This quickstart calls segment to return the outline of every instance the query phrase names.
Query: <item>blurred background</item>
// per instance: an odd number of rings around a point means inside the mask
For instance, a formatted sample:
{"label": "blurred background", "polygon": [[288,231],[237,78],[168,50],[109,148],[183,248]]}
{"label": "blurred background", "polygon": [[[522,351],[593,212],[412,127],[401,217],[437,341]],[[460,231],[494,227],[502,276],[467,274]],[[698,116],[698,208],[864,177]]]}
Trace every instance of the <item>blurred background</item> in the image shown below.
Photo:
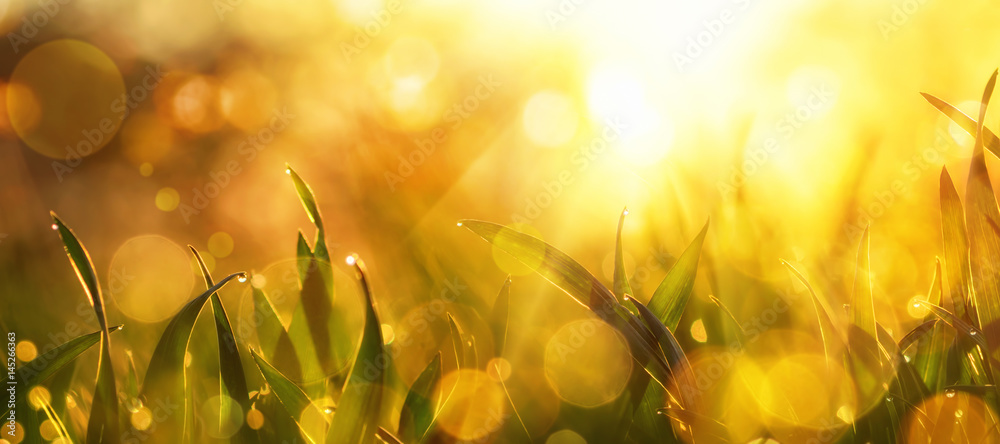
{"label": "blurred background", "polygon": [[[285,172],[287,162],[312,186],[324,215],[331,256],[338,261],[354,251],[368,262],[386,330],[400,335],[426,322],[432,334],[401,349],[400,379],[409,385],[448,335],[448,321],[433,311],[442,304],[474,326],[511,274],[511,336],[504,354],[522,383],[511,383],[512,398],[543,405],[527,426],[541,438],[559,430],[559,405],[598,406],[617,393],[616,379],[590,375],[594,393],[573,385],[543,357],[548,343],[588,311],[455,222],[466,217],[516,225],[563,250],[611,285],[617,217],[628,206],[623,235],[626,265],[638,299],[645,302],[682,250],[710,220],[694,296],[676,334],[682,343],[727,346],[732,337],[706,334],[731,328],[707,300],[710,294],[724,301],[740,322],[750,322],[782,297],[792,306],[763,330],[808,326],[812,315],[779,258],[795,264],[834,308],[848,302],[860,234],[870,224],[877,317],[897,338],[925,315],[907,302],[926,293],[941,250],[937,180],[946,165],[962,195],[973,139],[923,100],[919,92],[934,94],[973,114],[988,76],[1000,62],[1000,12],[986,0],[803,1],[749,0],[682,2],[586,0],[306,0],[292,3],[274,0],[0,0],[0,172],[0,321],[26,341],[21,357],[97,327],[48,216],[54,210],[84,241],[103,280],[112,323],[127,325],[114,342],[135,354],[140,375],[165,321],[203,287],[184,245],[199,248],[215,275],[256,270],[254,285],[276,285],[295,257],[296,229],[312,240],[314,231]],[[224,293],[225,303],[242,308],[250,290],[233,284]],[[353,320],[359,329],[364,315],[358,303]]]}

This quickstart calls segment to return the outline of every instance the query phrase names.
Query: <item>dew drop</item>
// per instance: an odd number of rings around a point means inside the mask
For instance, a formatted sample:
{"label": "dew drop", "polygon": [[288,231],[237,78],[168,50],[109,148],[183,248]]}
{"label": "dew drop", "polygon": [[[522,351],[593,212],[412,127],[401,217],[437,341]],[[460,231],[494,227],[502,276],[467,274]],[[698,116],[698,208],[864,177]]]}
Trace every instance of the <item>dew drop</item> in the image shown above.
{"label": "dew drop", "polygon": [[627,209],[626,208],[623,212],[624,215],[628,215],[629,214],[629,210]]}
{"label": "dew drop", "polygon": [[893,402],[893,397],[891,395],[887,395],[885,399],[886,399],[887,402]]}
{"label": "dew drop", "polygon": [[347,256],[345,260],[347,264],[348,265],[353,265],[355,264],[357,259],[352,255],[348,256]]}
{"label": "dew drop", "polygon": [[243,283],[247,281],[247,276],[245,273],[238,276],[237,279],[240,283]]}
{"label": "dew drop", "polygon": [[458,222],[457,225],[459,227],[463,226],[463,223],[462,222]]}
{"label": "dew drop", "polygon": [[964,412],[960,409],[959,409],[955,411],[955,416],[956,418],[960,418],[963,416]]}
{"label": "dew drop", "polygon": [[904,358],[907,363],[911,362],[911,358],[909,356],[905,355],[904,354]]}
{"label": "dew drop", "polygon": [[971,336],[976,336],[977,334],[976,330],[972,329],[970,329],[969,334]]}
{"label": "dew drop", "polygon": [[948,398],[954,398],[956,393],[954,389],[946,389],[945,392],[945,396]]}
{"label": "dew drop", "polygon": [[334,409],[330,407],[327,407],[323,409],[324,413],[328,415],[333,413],[334,411]]}
{"label": "dew drop", "polygon": [[849,311],[850,309],[850,304],[845,304],[847,303],[843,304],[843,308],[845,311]]}
{"label": "dew drop", "polygon": [[54,230],[58,230],[58,225],[54,223],[51,225],[51,229]]}
{"label": "dew drop", "polygon": [[286,168],[285,173],[289,175],[291,174],[291,170],[290,168]]}

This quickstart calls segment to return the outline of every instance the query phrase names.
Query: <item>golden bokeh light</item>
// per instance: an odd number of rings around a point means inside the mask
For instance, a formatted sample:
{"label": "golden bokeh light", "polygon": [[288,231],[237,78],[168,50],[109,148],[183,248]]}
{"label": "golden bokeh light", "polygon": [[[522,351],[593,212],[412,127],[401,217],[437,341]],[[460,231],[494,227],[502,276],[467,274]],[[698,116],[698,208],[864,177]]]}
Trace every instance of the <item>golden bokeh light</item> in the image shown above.
{"label": "golden bokeh light", "polygon": [[543,147],[559,147],[570,141],[576,133],[579,125],[579,114],[573,101],[564,94],[551,90],[545,90],[533,95],[527,102],[524,108],[522,119],[524,132],[532,142]]}
{"label": "golden bokeh light", "polygon": [[38,350],[34,343],[30,341],[19,341],[16,346],[15,353],[19,361],[27,363],[35,359],[38,355]]}
{"label": "golden bokeh light", "polygon": [[[108,293],[122,312],[133,319],[146,323],[158,322],[169,318],[181,308],[190,298],[194,283],[194,275],[189,257],[185,250],[167,238],[155,235],[145,235],[129,239],[119,247],[113,258],[106,278]],[[171,280],[163,280],[164,275],[172,276]]]}
{"label": "golden bokeh light", "polygon": [[230,255],[234,248],[234,240],[227,232],[216,232],[209,237],[207,244],[209,252],[217,258],[224,258]]}
{"label": "golden bokeh light", "polygon": [[31,388],[28,394],[28,399],[31,406],[36,410],[40,410],[45,406],[51,403],[51,395],[48,389],[43,386],[36,386]]}
{"label": "golden bokeh light", "polygon": [[441,393],[448,397],[448,401],[442,409],[437,420],[441,428],[456,439],[468,441],[485,440],[506,422],[507,401],[502,386],[486,373],[479,370],[462,369],[451,372],[443,376],[439,383]]}
{"label": "golden bokeh light", "polygon": [[263,413],[255,408],[251,408],[247,413],[246,418],[246,423],[250,428],[254,430],[258,430],[264,427],[266,421]]}
{"label": "golden bokeh light", "polygon": [[205,401],[200,411],[207,433],[211,436],[218,439],[227,439],[236,433],[243,424],[244,417],[244,413],[239,403],[234,399],[225,395],[218,395],[212,397]]}
{"label": "golden bokeh light", "polygon": [[143,431],[149,429],[153,422],[153,415],[149,408],[142,406],[130,415],[130,424],[137,430]]}
{"label": "golden bokeh light", "polygon": [[81,41],[67,39],[53,41],[34,48],[19,61],[10,78],[11,85],[7,94],[7,109],[10,120],[19,137],[30,147],[39,153],[54,159],[66,160],[68,169],[77,166],[81,159],[95,153],[109,143],[118,131],[127,109],[124,81],[115,63],[97,47]]}
{"label": "golden bokeh light", "polygon": [[164,187],[157,191],[155,198],[155,205],[159,210],[167,212],[174,211],[180,203],[180,198],[179,194],[175,189],[168,187]]}
{"label": "golden bokeh light", "polygon": [[545,375],[549,382],[562,399],[570,403],[585,407],[595,407],[613,401],[624,391],[633,364],[629,348],[621,334],[613,327],[597,319],[583,319],[570,322],[559,329],[549,340],[545,349]]}
{"label": "golden bokeh light", "polygon": [[587,441],[577,433],[569,429],[563,429],[553,433],[546,438],[545,444],[587,444]]}

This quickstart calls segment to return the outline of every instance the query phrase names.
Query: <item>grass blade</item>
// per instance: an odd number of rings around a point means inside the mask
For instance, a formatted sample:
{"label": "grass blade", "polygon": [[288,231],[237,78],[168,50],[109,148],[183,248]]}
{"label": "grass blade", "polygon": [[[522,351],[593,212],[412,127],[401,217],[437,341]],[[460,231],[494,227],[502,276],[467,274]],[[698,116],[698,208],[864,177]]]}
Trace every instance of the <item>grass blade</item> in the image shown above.
{"label": "grass blade", "polygon": [[690,298],[694,283],[703,242],[710,222],[706,222],[701,231],[684,251],[668,272],[655,291],[648,304],[649,310],[657,316],[670,331],[676,331],[682,314]]}
{"label": "grass blade", "polygon": [[[319,409],[300,388],[269,363],[255,351],[251,349],[251,355],[259,370],[288,415],[298,424],[301,417],[306,409],[315,409],[318,417],[327,417],[317,410]],[[321,437],[309,436],[299,425],[302,433],[311,443],[316,444],[322,442]]]}
{"label": "grass blade", "polygon": [[[217,291],[210,296],[215,322],[218,345],[220,372],[220,394],[236,400],[245,414],[250,408],[249,393],[240,355],[234,332]],[[194,247],[189,245],[189,248],[199,264],[207,288],[212,288],[214,282],[206,265],[200,254]],[[239,441],[245,443],[254,443],[259,442],[257,435],[245,422],[237,433]]]}
{"label": "grass blade", "polygon": [[[228,276],[188,303],[173,317],[160,337],[149,363],[141,392],[147,403],[156,402],[170,404],[186,399],[186,379],[184,361],[193,326],[208,299],[230,281],[238,277],[245,279],[246,273],[235,273]],[[183,415],[168,415],[160,425],[157,434],[150,436],[155,442],[164,442],[173,443],[180,442],[185,432]]]}
{"label": "grass blade", "polygon": [[330,430],[326,438],[327,444],[369,444],[375,442],[381,410],[383,386],[390,362],[389,354],[385,351],[380,322],[376,312],[375,304],[363,262],[353,255],[348,258],[348,264],[353,265],[367,303],[364,329],[356,360],[349,376]]}
{"label": "grass blade", "polygon": [[117,442],[119,438],[117,391],[110,353],[110,333],[107,323],[103,297],[93,264],[88,253],[71,229],[64,224],[55,213],[51,212],[51,216],[73,267],[82,285],[95,312],[102,334],[102,345],[98,368],[98,374],[88,427],[86,442],[89,444]]}
{"label": "grass blade", "polygon": [[626,207],[622,212],[619,219],[617,231],[614,268],[613,277],[613,285],[614,293],[617,297],[620,303],[624,301],[625,295],[633,295],[634,293],[629,283],[624,263],[624,259],[622,239],[622,233],[625,217],[629,213]]}
{"label": "grass blade", "polygon": [[[920,94],[932,105],[948,117],[954,122],[971,135],[975,136],[978,130],[978,126],[977,121],[973,119],[954,106],[930,94],[924,93]],[[1000,139],[989,129],[983,128],[983,135],[986,147],[995,155],[1000,156]]]}
{"label": "grass blade", "polygon": [[509,304],[511,279],[509,275],[503,285],[496,298],[489,316],[489,321],[492,332],[494,336],[494,348],[496,357],[502,356],[506,345],[509,325]]}
{"label": "grass blade", "polygon": [[436,398],[432,392],[437,385],[442,375],[441,364],[441,356],[440,351],[424,369],[410,388],[402,406],[398,428],[400,437],[408,442],[417,442],[421,441],[434,422],[438,409],[435,403]]}
{"label": "grass blade", "polygon": [[940,206],[946,277],[949,284],[948,290],[956,315],[962,318],[978,324],[978,319],[971,314],[970,296],[971,292],[971,275],[968,237],[965,220],[966,216],[960,199],[946,167],[943,167],[940,177]]}
{"label": "grass blade", "polygon": [[618,302],[614,295],[581,265],[564,253],[552,246],[532,236],[493,223],[473,220],[463,220],[458,223],[466,227],[490,243],[505,251],[523,263],[537,265],[536,272],[562,290],[579,303],[592,311],[601,319],[618,329],[626,339],[635,360],[663,387],[667,387],[670,378],[668,369],[654,338],[641,326],[641,322],[630,312]]}

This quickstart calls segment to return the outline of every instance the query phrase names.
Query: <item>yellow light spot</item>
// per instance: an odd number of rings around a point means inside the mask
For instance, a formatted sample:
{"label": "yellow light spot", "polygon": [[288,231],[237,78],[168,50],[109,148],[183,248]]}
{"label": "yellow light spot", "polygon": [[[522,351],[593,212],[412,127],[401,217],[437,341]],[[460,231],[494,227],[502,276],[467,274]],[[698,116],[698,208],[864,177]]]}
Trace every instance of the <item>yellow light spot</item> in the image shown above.
{"label": "yellow light spot", "polygon": [[3,424],[3,436],[12,444],[19,444],[24,438],[24,428],[19,422],[15,422],[14,425],[13,435],[10,434],[9,423],[5,421]]}
{"label": "yellow light spot", "polygon": [[11,123],[20,138],[35,151],[54,159],[83,158],[100,150],[115,136],[121,124],[125,109],[121,99],[125,93],[124,81],[114,61],[93,45],[76,40],[62,39],[40,45],[21,58],[10,77],[11,86],[7,95],[7,107]]}
{"label": "yellow light spot", "polygon": [[442,378],[440,385],[441,389],[440,393],[452,394],[438,417],[438,424],[449,434],[460,440],[480,441],[499,429],[504,423],[507,401],[502,387],[486,373],[478,370],[464,369],[450,372]]}
{"label": "yellow light spot", "polygon": [[406,79],[411,80],[422,86],[432,80],[437,74],[440,63],[438,54],[433,45],[425,39],[415,37],[405,36],[396,40],[387,51],[384,61],[384,66],[387,76],[391,79]]}
{"label": "yellow light spot", "polygon": [[226,257],[232,253],[234,246],[234,242],[231,236],[225,232],[216,232],[209,237],[208,244],[208,251],[214,256],[218,258],[222,258]]}
{"label": "yellow light spot", "polygon": [[544,361],[545,375],[550,384],[559,396],[570,403],[586,407],[595,407],[610,402],[619,396],[625,388],[632,369],[632,359],[628,347],[621,336],[615,328],[597,319],[584,319],[567,323],[553,335],[546,346]]}
{"label": "yellow light spot", "polygon": [[909,299],[907,306],[907,312],[911,317],[919,319],[923,319],[930,311],[923,305],[919,303],[922,301],[926,301],[926,298],[922,295],[917,295]]}
{"label": "yellow light spot", "polygon": [[383,323],[381,326],[381,331],[383,339],[383,343],[386,345],[391,344],[395,338],[393,328],[388,324]]}
{"label": "yellow light spot", "polygon": [[255,274],[250,278],[251,284],[255,288],[261,289],[267,284],[267,280],[265,276],[261,274]]}
{"label": "yellow light spot", "polygon": [[147,177],[151,176],[153,174],[154,170],[154,169],[153,165],[147,162],[143,162],[139,167],[139,171],[142,176]]}
{"label": "yellow light spot", "polygon": [[157,208],[163,211],[168,212],[172,211],[177,208],[180,202],[180,198],[179,194],[175,189],[168,187],[163,187],[157,193],[155,199],[155,204]]}
{"label": "yellow light spot", "polygon": [[213,438],[226,439],[233,435],[242,426],[244,415],[242,408],[237,401],[228,396],[222,395],[218,395],[210,398],[205,402],[201,411],[202,417],[205,424],[204,428]]}
{"label": "yellow light spot", "polygon": [[184,361],[184,366],[186,367],[190,367],[191,363],[192,365],[193,358],[190,352],[185,352]]}
{"label": "yellow light spot", "polygon": [[202,133],[212,131],[220,127],[223,120],[218,105],[218,89],[215,80],[206,76],[194,76],[178,88],[172,102],[172,109],[175,122],[180,128],[190,131]]}
{"label": "yellow light spot", "polygon": [[530,225],[518,223],[514,223],[503,228],[500,233],[496,238],[492,246],[492,251],[494,262],[504,271],[511,275],[520,276],[530,274],[541,265],[544,255],[544,250],[529,251],[522,255],[523,262],[515,258],[506,251],[511,249],[518,250],[522,249],[520,245],[516,242],[506,238],[505,234],[511,234],[515,232],[523,233],[542,240],[542,234],[536,229]]}
{"label": "yellow light spot", "polygon": [[497,357],[490,360],[487,364],[486,370],[492,378],[497,381],[505,381],[509,378],[512,371],[511,365],[509,361],[501,357]]}
{"label": "yellow light spot", "polygon": [[700,319],[696,319],[698,320],[693,321],[691,327],[690,332],[692,339],[698,342],[703,343],[707,342],[708,338],[706,330],[703,321]]}
{"label": "yellow light spot", "polygon": [[544,444],[587,444],[587,441],[577,433],[569,429],[563,429],[551,434],[546,440]]}
{"label": "yellow light spot", "polygon": [[836,416],[842,421],[846,424],[854,424],[855,416],[853,407],[846,405],[842,405],[838,410]]}
{"label": "yellow light spot", "polygon": [[329,397],[326,397],[315,400],[303,409],[299,416],[299,424],[304,433],[308,436],[316,437],[320,443],[328,427],[329,416],[324,411],[330,406],[335,404],[333,400]]}
{"label": "yellow light spot", "polygon": [[29,391],[28,397],[30,405],[35,409],[38,410],[51,402],[51,395],[47,388],[40,386],[36,386]]}
{"label": "yellow light spot", "polygon": [[522,117],[522,122],[525,133],[532,142],[542,147],[558,147],[570,141],[576,133],[579,121],[579,117],[572,100],[560,93],[549,90],[538,93],[531,97],[525,106]]}
{"label": "yellow light spot", "polygon": [[18,358],[21,362],[29,362],[33,360],[37,357],[38,353],[37,348],[33,342],[29,341],[20,341],[17,345],[15,350]]}
{"label": "yellow light spot", "polygon": [[246,422],[249,427],[254,430],[258,430],[263,427],[265,422],[265,418],[261,411],[260,411],[252,407],[248,412],[246,418]]}
{"label": "yellow light spot", "polygon": [[154,235],[146,235],[127,240],[114,255],[105,282],[111,299],[126,316],[142,322],[158,322],[169,318],[189,300],[194,283],[194,275],[190,263],[191,259],[182,248],[165,237]]}
{"label": "yellow light spot", "polygon": [[39,427],[39,431],[42,438],[48,441],[50,441],[57,438],[59,434],[58,428],[56,426],[51,420],[46,419]]}
{"label": "yellow light spot", "polygon": [[153,417],[151,411],[146,407],[141,407],[130,416],[130,422],[135,429],[140,431],[147,430],[152,425]]}
{"label": "yellow light spot", "polygon": [[266,125],[275,107],[277,95],[270,81],[267,77],[252,69],[243,69],[228,74],[223,81],[220,90],[220,107],[227,121],[239,128],[245,130],[254,130]]}

